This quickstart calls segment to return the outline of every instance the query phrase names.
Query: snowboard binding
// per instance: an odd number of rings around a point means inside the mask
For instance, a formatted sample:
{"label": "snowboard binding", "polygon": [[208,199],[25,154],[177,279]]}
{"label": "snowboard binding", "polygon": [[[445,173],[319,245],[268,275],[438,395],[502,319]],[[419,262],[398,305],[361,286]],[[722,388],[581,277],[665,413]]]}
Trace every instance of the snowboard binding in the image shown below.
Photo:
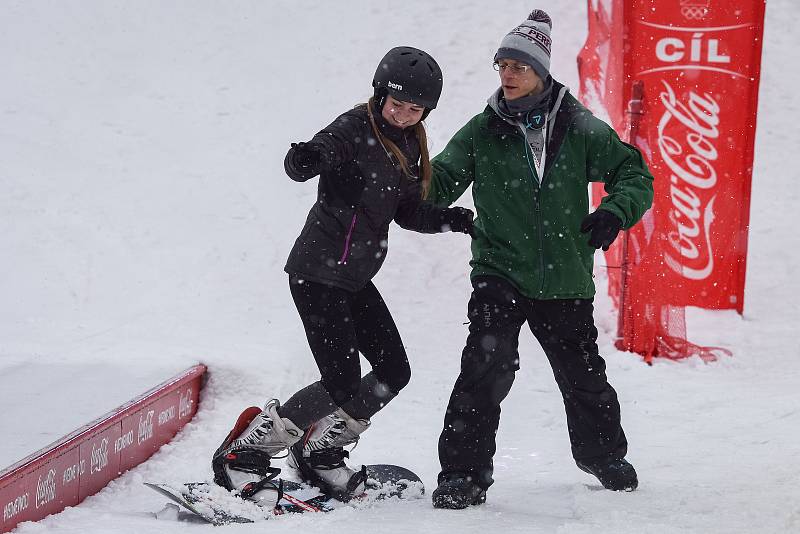
{"label": "snowboard binding", "polygon": [[316,451],[309,451],[305,449],[302,440],[290,448],[289,464],[296,469],[304,481],[319,488],[326,494],[342,502],[347,502],[363,494],[367,483],[367,471],[365,465],[356,471],[347,467],[343,460],[349,457],[349,452],[340,447]]}

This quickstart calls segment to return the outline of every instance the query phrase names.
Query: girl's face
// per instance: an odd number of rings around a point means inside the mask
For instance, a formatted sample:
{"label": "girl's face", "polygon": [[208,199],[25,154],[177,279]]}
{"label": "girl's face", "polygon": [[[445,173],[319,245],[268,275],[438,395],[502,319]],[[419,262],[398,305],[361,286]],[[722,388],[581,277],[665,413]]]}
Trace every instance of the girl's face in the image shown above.
{"label": "girl's face", "polygon": [[408,102],[398,100],[389,95],[383,107],[382,114],[383,118],[391,125],[401,128],[406,128],[414,125],[420,121],[424,112],[424,107]]}

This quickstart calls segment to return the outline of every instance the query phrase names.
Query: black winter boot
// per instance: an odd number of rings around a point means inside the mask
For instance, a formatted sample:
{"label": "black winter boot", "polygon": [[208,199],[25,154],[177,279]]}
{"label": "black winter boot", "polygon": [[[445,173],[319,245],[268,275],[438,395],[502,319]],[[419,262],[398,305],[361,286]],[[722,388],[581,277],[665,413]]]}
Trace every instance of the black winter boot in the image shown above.
{"label": "black winter boot", "polygon": [[473,482],[473,477],[459,473],[452,473],[441,477],[440,478],[439,484],[432,494],[432,500],[434,508],[459,509],[464,509],[471,505],[478,505],[484,503],[486,499],[486,491],[482,488]]}
{"label": "black winter boot", "polygon": [[624,459],[612,458],[601,458],[584,461],[576,460],[578,467],[582,470],[596,477],[606,489],[617,491],[632,491],[636,489],[638,485],[638,481],[636,472],[631,464]]}

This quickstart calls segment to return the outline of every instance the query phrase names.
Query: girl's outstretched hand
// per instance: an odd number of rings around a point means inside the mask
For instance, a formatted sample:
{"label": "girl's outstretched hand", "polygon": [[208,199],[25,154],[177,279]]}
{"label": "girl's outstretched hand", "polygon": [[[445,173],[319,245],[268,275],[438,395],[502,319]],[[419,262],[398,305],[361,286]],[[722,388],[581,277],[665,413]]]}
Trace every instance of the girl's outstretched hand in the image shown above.
{"label": "girl's outstretched hand", "polygon": [[323,159],[322,155],[324,148],[318,144],[311,142],[291,143],[293,151],[292,160],[297,169],[308,170],[313,169],[319,166]]}

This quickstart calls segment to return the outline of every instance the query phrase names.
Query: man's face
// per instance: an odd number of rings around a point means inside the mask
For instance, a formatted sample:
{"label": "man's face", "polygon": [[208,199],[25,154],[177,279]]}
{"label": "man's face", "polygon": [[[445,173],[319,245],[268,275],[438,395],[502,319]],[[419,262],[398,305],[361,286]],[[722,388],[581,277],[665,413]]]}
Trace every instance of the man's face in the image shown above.
{"label": "man's face", "polygon": [[499,73],[504,96],[508,100],[514,100],[540,91],[544,85],[542,80],[535,72],[531,66],[521,62],[509,59],[500,59],[496,62]]}

